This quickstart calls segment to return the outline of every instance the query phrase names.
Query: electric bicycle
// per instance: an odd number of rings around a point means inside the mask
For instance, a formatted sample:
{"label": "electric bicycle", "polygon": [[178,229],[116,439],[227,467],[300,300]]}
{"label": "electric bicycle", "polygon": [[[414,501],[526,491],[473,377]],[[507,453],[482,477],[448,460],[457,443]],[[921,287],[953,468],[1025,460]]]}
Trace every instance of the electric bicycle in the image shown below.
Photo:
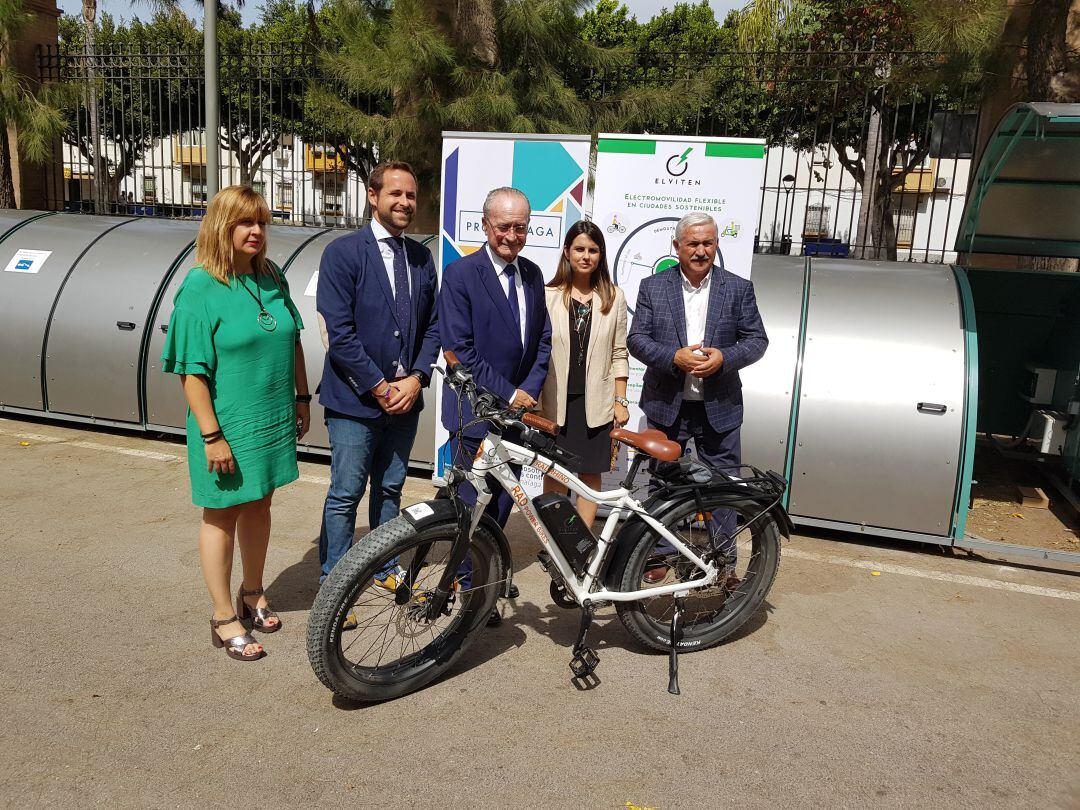
{"label": "electric bicycle", "polygon": [[[513,568],[509,544],[499,524],[483,511],[492,498],[491,480],[509,493],[540,541],[539,563],[551,578],[549,593],[559,607],[581,610],[581,622],[569,665],[578,688],[596,686],[599,655],[586,642],[597,608],[613,604],[624,627],[644,647],[669,653],[668,691],[678,695],[678,653],[715,648],[760,610],[779,570],[780,536],[790,536],[791,523],[781,503],[787,482],[777,473],[744,466],[738,477],[721,474],[683,457],[681,447],[658,431],[611,430],[611,437],[633,452],[628,471],[617,489],[596,492],[570,471],[575,459],[555,445],[556,424],[521,410],[479,386],[451,352],[446,352],[446,380],[454,395],[471,403],[474,419],[458,428],[457,439],[470,426],[485,422],[488,430],[470,467],[459,458],[446,472],[446,497],[415,504],[356,543],[331,572],[319,590],[308,620],[307,651],[314,673],[330,690],[351,701],[374,702],[393,699],[422,688],[449,670],[484,629],[499,597],[509,596]],[[514,470],[527,465],[558,481],[578,496],[610,508],[599,534],[584,526],[568,496],[553,492],[530,498]],[[712,512],[733,510],[737,527],[733,538],[712,529]],[[644,501],[635,496],[636,479],[646,461],[651,463],[649,491]],[[475,507],[463,503],[456,490],[466,480],[477,490]]]}

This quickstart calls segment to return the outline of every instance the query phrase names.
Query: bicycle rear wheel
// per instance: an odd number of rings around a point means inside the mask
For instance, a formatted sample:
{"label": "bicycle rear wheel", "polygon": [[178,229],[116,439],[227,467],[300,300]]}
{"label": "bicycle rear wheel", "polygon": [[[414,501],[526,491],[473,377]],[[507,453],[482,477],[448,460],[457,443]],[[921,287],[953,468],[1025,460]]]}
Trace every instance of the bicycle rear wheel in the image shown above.
{"label": "bicycle rear wheel", "polygon": [[[457,531],[457,522],[440,523],[418,531],[405,517],[398,517],[364,536],[335,567],[321,587],[310,614],[307,638],[308,658],[318,679],[335,693],[350,700],[370,702],[389,700],[419,689],[446,672],[481,631],[493,609],[505,574],[495,539],[482,527],[476,529],[469,552],[472,563],[472,574],[457,581],[444,613],[431,622],[424,617],[426,604],[444,572]],[[377,583],[375,578],[393,564],[417,571],[411,592],[403,585],[396,593]],[[352,630],[344,627],[347,617],[355,615],[356,625]]]}
{"label": "bicycle rear wheel", "polygon": [[[751,501],[732,505],[737,516],[737,561],[731,572],[738,580],[738,585],[728,586],[724,573],[712,587],[693,590],[686,598],[683,639],[679,644],[679,651],[696,651],[716,646],[733,633],[758,611],[773,583],[779,566],[780,548],[780,530],[771,514],[762,515],[747,528],[746,523],[760,512],[760,507]],[[617,578],[623,592],[694,580],[702,572],[675,550],[666,547],[656,533],[649,531],[642,536]],[[675,606],[673,595],[616,603],[619,618],[633,637],[653,650],[670,651],[670,625]],[[664,526],[701,557],[711,551],[707,515],[700,514],[694,502],[690,500],[679,505],[661,519]],[[718,503],[706,498],[703,505],[707,511]],[[648,581],[646,572],[657,581]]]}

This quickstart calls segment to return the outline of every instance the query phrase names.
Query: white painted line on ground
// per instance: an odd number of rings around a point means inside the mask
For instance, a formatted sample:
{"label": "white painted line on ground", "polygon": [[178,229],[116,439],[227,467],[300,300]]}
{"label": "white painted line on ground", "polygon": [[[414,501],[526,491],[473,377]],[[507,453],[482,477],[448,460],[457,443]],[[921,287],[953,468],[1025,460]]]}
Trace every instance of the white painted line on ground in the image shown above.
{"label": "white painted line on ground", "polygon": [[882,563],[864,560],[856,560],[785,547],[782,552],[782,556],[802,560],[826,563],[862,569],[972,586],[1076,601],[1080,601],[1080,591],[1076,592],[972,576],[935,571],[890,563]]}
{"label": "white painted line on ground", "polygon": [[[790,558],[819,562],[939,581],[1076,601],[1080,601],[1080,592],[1075,592],[958,574],[939,572],[890,563],[880,563],[821,554],[788,547],[784,549],[783,555]],[[182,460],[177,455],[84,441],[73,441],[60,437],[0,429],[0,435],[10,436],[21,440],[55,444],[59,444],[161,461],[171,462]],[[299,481],[328,487],[330,481],[329,477],[306,474],[300,474]]]}
{"label": "white painted line on ground", "polygon": [[0,435],[7,435],[24,441],[57,444],[112,453],[117,454],[168,462],[179,461],[180,457],[176,455],[145,450],[78,440],[69,440],[62,437],[50,436],[41,434],[27,433],[0,429]]}
{"label": "white painted line on ground", "polygon": [[[62,437],[8,430],[0,427],[0,435],[9,436],[20,440],[27,441],[54,444],[64,444],[70,446],[144,458],[161,461],[171,462],[181,460],[180,456],[171,454],[78,440],[69,440]],[[324,486],[328,486],[330,482],[330,477],[304,474],[300,474],[299,481]]]}

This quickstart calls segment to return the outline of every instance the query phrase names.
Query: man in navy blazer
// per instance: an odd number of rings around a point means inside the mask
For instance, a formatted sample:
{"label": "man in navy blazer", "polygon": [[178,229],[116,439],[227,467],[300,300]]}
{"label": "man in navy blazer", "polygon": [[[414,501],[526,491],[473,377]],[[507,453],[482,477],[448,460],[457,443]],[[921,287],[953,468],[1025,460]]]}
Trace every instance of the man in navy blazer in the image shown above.
{"label": "man in navy blazer", "polygon": [[[452,350],[481,386],[489,389],[517,407],[534,408],[547,373],[551,348],[551,329],[546,308],[543,277],[538,265],[519,255],[526,242],[531,211],[527,197],[517,189],[505,187],[490,191],[484,203],[482,224],[487,241],[483,248],[446,266],[438,301],[440,331],[444,350]],[[452,440],[453,456],[471,462],[487,429],[482,423],[467,430],[459,446]],[[458,429],[458,396],[447,386],[443,386],[442,423],[453,435]],[[486,511],[504,526],[513,504],[509,495],[493,485],[494,498]],[[467,503],[475,503],[476,492],[470,484],[462,484],[460,494]],[[462,419],[467,423],[473,416],[467,399],[460,402]]]}
{"label": "man in navy blazer", "polygon": [[[740,429],[744,413],[739,370],[763,357],[768,343],[751,282],[733,274],[716,264],[718,228],[709,214],[695,213],[683,217],[677,225],[673,245],[680,264],[649,278],[640,285],[633,321],[627,340],[629,352],[646,365],[640,404],[650,427],[659,429],[684,448],[692,438],[700,461],[717,470],[737,475],[741,459]],[[736,515],[730,510],[719,510],[713,514],[712,530],[719,533],[720,547],[727,553],[727,585],[734,588],[739,583],[734,574]],[[670,573],[667,565],[658,564],[646,570],[645,580],[651,584],[662,582]]]}
{"label": "man in navy blazer", "polygon": [[[415,214],[417,185],[413,169],[405,162],[387,162],[375,168],[369,176],[368,197],[372,213],[371,225],[328,244],[320,264],[316,304],[326,326],[328,349],[319,394],[326,416],[331,448],[331,481],[324,507],[320,544],[321,582],[352,545],[358,505],[370,480],[369,526],[373,529],[398,515],[403,485],[423,403],[421,389],[427,385],[440,346],[436,306],[437,276],[429,249],[402,235]],[[389,566],[380,576],[392,590],[392,570]]]}

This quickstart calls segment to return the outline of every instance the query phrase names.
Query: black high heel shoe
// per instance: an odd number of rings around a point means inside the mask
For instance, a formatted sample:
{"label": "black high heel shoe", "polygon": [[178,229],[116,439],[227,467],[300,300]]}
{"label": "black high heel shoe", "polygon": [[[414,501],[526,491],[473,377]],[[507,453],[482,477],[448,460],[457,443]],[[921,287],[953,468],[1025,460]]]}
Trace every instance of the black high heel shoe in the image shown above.
{"label": "black high heel shoe", "polygon": [[[257,607],[253,608],[249,607],[243,599],[248,596],[261,596],[264,592],[263,588],[245,590],[241,584],[237,599],[237,613],[241,621],[250,620],[254,629],[264,633],[273,633],[281,629],[282,622],[275,612],[268,608]],[[277,624],[267,624],[269,619],[277,619]]]}
{"label": "black high heel shoe", "polygon": [[218,620],[211,618],[210,622],[211,628],[212,643],[215,648],[224,648],[227,655],[231,658],[241,661],[254,661],[266,656],[265,650],[261,649],[254,653],[245,654],[244,650],[249,645],[258,645],[258,643],[251,635],[246,633],[223,640],[215,630],[219,627],[238,621],[235,615],[226,619]]}

